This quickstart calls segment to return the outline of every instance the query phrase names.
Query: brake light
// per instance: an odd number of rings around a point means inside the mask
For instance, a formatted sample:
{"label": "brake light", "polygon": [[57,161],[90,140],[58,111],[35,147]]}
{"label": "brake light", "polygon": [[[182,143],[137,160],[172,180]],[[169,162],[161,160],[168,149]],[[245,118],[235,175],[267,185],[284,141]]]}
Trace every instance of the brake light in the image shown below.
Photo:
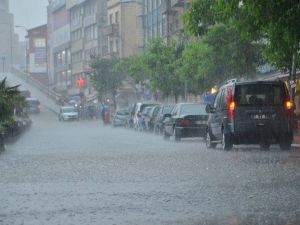
{"label": "brake light", "polygon": [[229,105],[229,109],[230,111],[234,111],[235,109],[235,105],[236,105],[234,101],[231,101]]}
{"label": "brake light", "polygon": [[189,126],[190,125],[190,121],[186,119],[184,119],[180,121],[180,126]]}
{"label": "brake light", "polygon": [[293,106],[293,103],[289,100],[285,102],[285,106],[287,110],[291,110]]}
{"label": "brake light", "polygon": [[232,119],[234,118],[236,104],[234,100],[231,100],[229,103],[228,107],[229,109],[229,118]]}

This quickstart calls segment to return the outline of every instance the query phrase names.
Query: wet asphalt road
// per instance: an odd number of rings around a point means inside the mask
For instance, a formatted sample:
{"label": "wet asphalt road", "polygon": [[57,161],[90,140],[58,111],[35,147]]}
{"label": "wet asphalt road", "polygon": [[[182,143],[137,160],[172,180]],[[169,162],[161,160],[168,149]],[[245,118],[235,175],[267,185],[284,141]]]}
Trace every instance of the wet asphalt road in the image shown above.
{"label": "wet asphalt road", "polygon": [[220,149],[214,150],[207,150],[201,140],[195,139],[180,142],[164,141],[162,137],[149,134],[138,133],[134,131],[104,126],[98,121],[59,122],[54,114],[44,108],[42,114],[32,117],[34,124],[17,142],[7,146],[6,151],[0,154],[0,225],[7,225],[114,225],[163,225],[230,224],[234,225],[243,224],[300,224],[300,151],[281,152],[277,147],[273,147],[270,152],[261,152],[258,147],[239,147],[230,152],[225,152]]}

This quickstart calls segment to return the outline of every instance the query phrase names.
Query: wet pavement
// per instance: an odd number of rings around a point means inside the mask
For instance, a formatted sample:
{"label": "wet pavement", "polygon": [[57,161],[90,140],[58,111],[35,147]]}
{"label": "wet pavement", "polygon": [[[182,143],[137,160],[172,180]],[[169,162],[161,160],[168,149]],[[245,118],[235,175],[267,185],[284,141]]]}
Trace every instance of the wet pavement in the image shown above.
{"label": "wet pavement", "polygon": [[249,224],[300,225],[300,151],[296,149],[284,153],[275,145],[270,151],[262,151],[256,146],[235,147],[233,151],[225,152],[219,148],[215,150],[208,150],[200,139],[191,139],[176,143],[172,140],[164,141],[162,137],[104,125],[99,121],[59,122],[57,117],[50,108],[56,106],[37,90],[33,90],[34,95],[39,98],[44,106],[40,115],[32,116],[33,126],[16,142],[5,147],[6,151],[0,154],[0,225],[145,225],[198,225],[202,224],[239,225]]}
{"label": "wet pavement", "polygon": [[235,148],[232,152],[225,152],[220,149],[207,150],[203,142],[197,139],[183,140],[180,144],[173,141],[164,141],[162,137],[104,125],[99,121],[59,122],[56,115],[46,109],[39,115],[33,117],[33,127],[15,143],[8,146],[6,151],[0,155],[0,203],[0,225],[22,224],[35,225],[108,224],[138,224],[192,224],[299,224],[300,206],[300,155],[298,151],[282,152],[276,147],[271,148],[271,152],[262,152],[256,146]]}

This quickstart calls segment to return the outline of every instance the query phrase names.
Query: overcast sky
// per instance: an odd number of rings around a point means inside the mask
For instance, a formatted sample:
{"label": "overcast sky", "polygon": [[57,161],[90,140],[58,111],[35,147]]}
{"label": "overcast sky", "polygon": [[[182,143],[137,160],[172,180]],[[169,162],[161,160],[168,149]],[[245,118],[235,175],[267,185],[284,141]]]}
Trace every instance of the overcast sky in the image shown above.
{"label": "overcast sky", "polygon": [[[24,26],[29,29],[38,26],[45,24],[46,24],[47,20],[47,12],[46,8],[48,4],[48,0],[10,0],[10,12],[14,14],[15,25],[19,25]],[[15,32],[19,34],[20,38],[20,40],[24,40],[24,35],[25,37],[26,33],[22,28],[15,28]]]}

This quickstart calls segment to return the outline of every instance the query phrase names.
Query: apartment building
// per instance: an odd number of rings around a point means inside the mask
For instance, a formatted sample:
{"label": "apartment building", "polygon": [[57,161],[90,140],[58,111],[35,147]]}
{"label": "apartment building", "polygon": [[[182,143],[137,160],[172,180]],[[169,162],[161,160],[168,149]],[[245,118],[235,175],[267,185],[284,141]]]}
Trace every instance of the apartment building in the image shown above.
{"label": "apartment building", "polygon": [[164,0],[163,2],[162,0],[161,12],[163,15],[163,36],[165,40],[182,38],[184,34],[184,24],[182,18],[183,13],[190,8],[192,1],[193,0]]}
{"label": "apartment building", "polygon": [[6,72],[10,71],[12,65],[19,62],[17,62],[16,54],[17,56],[19,46],[18,45],[18,35],[14,33],[14,19],[13,15],[9,12],[9,0],[1,0],[0,3],[0,58],[1,72]]}
{"label": "apartment building", "polygon": [[47,26],[48,36],[48,73],[50,85],[55,91],[64,93],[68,91],[68,89],[72,87],[71,61],[70,38],[70,17],[69,12],[66,8],[66,0],[51,0],[47,8],[48,16]]}
{"label": "apartment building", "polygon": [[[89,81],[90,69],[90,59],[93,54],[102,57],[107,51],[107,41],[103,34],[103,29],[106,24],[107,13],[107,0],[67,0],[66,6],[70,14],[70,23],[71,45],[71,61],[72,85],[74,94],[82,91],[88,95],[93,91]],[[78,80],[84,80],[84,86],[78,86]]]}
{"label": "apartment building", "polygon": [[28,43],[26,53],[27,54],[26,59],[27,57],[28,72],[33,78],[39,81],[45,85],[48,85],[47,64],[47,25],[45,24],[28,30],[28,34],[27,39]]}
{"label": "apartment building", "polygon": [[137,54],[143,51],[144,44],[143,23],[143,1],[129,0],[125,1],[119,0],[107,0],[107,25],[104,30],[104,33],[107,38],[108,42],[108,51],[106,57],[116,57],[120,58],[127,57]]}
{"label": "apartment building", "polygon": [[144,12],[144,41],[145,45],[149,44],[150,40],[157,37],[163,37],[164,32],[163,27],[163,20],[162,7],[163,3],[161,3],[165,0],[143,0]]}

